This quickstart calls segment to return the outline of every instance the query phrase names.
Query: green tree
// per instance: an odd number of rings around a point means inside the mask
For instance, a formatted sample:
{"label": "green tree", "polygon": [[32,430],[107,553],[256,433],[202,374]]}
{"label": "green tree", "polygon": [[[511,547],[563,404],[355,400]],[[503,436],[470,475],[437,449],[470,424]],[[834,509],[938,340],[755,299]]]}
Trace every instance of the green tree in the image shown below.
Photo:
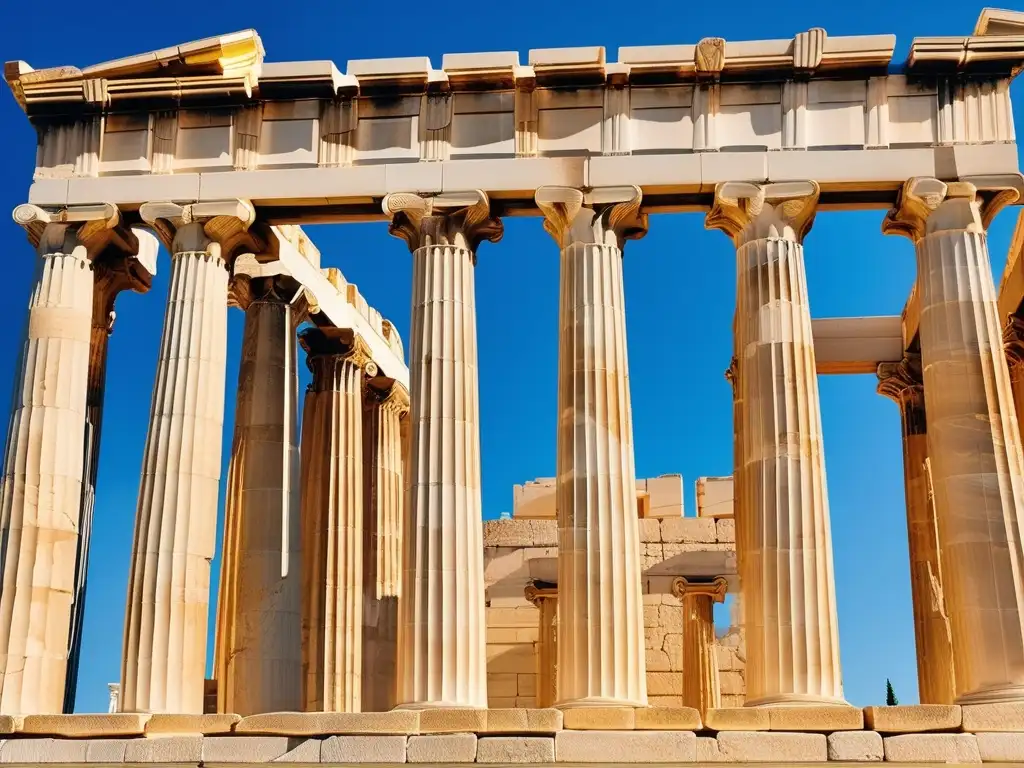
{"label": "green tree", "polygon": [[891,682],[887,677],[886,684],[886,706],[893,706],[898,705],[898,700],[895,694]]}

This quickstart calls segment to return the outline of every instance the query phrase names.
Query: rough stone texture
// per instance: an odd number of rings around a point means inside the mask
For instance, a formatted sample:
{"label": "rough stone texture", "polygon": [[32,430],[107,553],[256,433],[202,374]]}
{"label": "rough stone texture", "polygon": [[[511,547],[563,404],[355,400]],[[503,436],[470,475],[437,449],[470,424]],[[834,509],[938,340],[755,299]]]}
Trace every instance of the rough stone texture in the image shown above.
{"label": "rough stone texture", "polygon": [[1016,703],[1000,703],[994,704],[962,705],[962,730],[970,733],[987,732],[1015,732],[1024,731],[1024,704]]}
{"label": "rough stone texture", "polygon": [[715,543],[717,539],[715,520],[711,518],[695,518],[681,517],[677,518],[666,518],[661,521],[661,541],[668,543]]}
{"label": "rough stone texture", "polygon": [[86,762],[93,763],[120,763],[125,761],[126,750],[129,740],[125,739],[97,739],[87,741],[86,756]]}
{"label": "rough stone texture", "polygon": [[723,760],[734,762],[821,762],[827,760],[827,743],[825,734],[788,733],[776,732],[731,731],[718,734],[718,747]]}
{"label": "rough stone texture", "polygon": [[867,729],[885,733],[915,733],[959,729],[962,719],[962,714],[960,705],[898,705],[896,706],[871,706],[864,708],[865,724]]}
{"label": "rough stone texture", "polygon": [[557,546],[557,524],[555,520],[510,519],[512,520],[492,520],[484,523],[483,529],[484,547]]}
{"label": "rough stone texture", "polygon": [[843,731],[827,735],[828,760],[833,761],[862,762],[860,761],[882,761],[884,753],[882,737],[877,733],[869,731]]}
{"label": "rough stone texture", "polygon": [[983,762],[1024,762],[1024,733],[1018,732],[1008,732],[1004,733],[992,732],[984,732],[976,735],[976,740],[980,757]]}
{"label": "rough stone texture", "polygon": [[487,710],[486,729],[488,733],[553,733],[559,731],[563,728],[563,711],[556,709],[529,709],[503,708]]}
{"label": "rough stone texture", "polygon": [[21,730],[23,723],[23,718],[19,716],[4,715],[0,715],[0,734],[10,734]]}
{"label": "rough stone texture", "polygon": [[884,738],[884,752],[886,761],[912,763],[930,762],[935,763],[980,763],[981,759],[976,738],[973,734],[929,733],[895,735]]}
{"label": "rough stone texture", "polygon": [[713,737],[698,736],[696,740],[696,762],[700,763],[709,762],[717,762],[722,760],[718,745],[717,739]]}
{"label": "rough stone texture", "polygon": [[7,739],[0,748],[0,763],[86,763],[89,741],[85,740],[42,738],[27,739]]}
{"label": "rough stone texture", "polygon": [[776,707],[766,708],[769,712],[769,728],[773,731],[821,732],[861,730],[864,726],[864,718],[862,709],[849,706],[806,706],[802,707]]}
{"label": "rough stone texture", "polygon": [[20,731],[27,734],[52,735],[71,738],[79,738],[130,735],[142,735],[150,714],[122,713],[113,714],[29,715],[24,718]]}
{"label": "rough stone texture", "polygon": [[641,543],[661,543],[661,520],[654,518],[642,518],[638,520],[640,539]]}
{"label": "rough stone texture", "polygon": [[634,729],[639,730],[700,730],[702,726],[700,715],[696,709],[689,707],[649,707],[645,708],[636,708],[634,715]]}
{"label": "rough stone texture", "polygon": [[415,736],[409,737],[407,745],[407,762],[414,763],[451,763],[474,762],[477,751],[477,735],[469,733],[457,733],[455,734]]}
{"label": "rough stone texture", "polygon": [[203,745],[204,737],[200,735],[193,736],[173,736],[153,738],[135,739],[128,741],[124,759],[127,762],[156,763],[199,763],[203,758]]}
{"label": "rough stone texture", "polygon": [[235,733],[306,736],[334,734],[418,734],[420,712],[413,710],[396,710],[391,712],[371,713],[344,713],[326,712],[294,713],[290,712],[262,714],[243,718],[235,727]]}
{"label": "rough stone texture", "polygon": [[230,733],[242,718],[236,714],[177,715],[172,714],[155,714],[145,723],[145,735],[162,734],[199,734],[212,735]]}
{"label": "rough stone texture", "polygon": [[419,714],[419,732],[423,734],[440,733],[475,733],[487,730],[488,713],[487,709],[452,708],[423,709]]}
{"label": "rough stone texture", "polygon": [[[283,762],[319,762],[321,758],[321,745],[327,743],[317,739],[310,739],[281,736],[213,736],[203,738],[202,749],[202,760],[206,763],[222,762],[239,763],[252,763],[276,761]],[[390,737],[401,738],[403,745],[403,759],[397,762],[404,762],[404,737]]]}
{"label": "rough stone texture", "polygon": [[734,519],[718,519],[716,525],[718,543],[735,543],[735,523]]}
{"label": "rough stone texture", "polygon": [[596,763],[656,763],[693,762],[696,758],[696,736],[692,732],[680,731],[621,731],[587,732],[563,731],[555,735],[555,753],[557,762]]}
{"label": "rough stone texture", "polygon": [[507,736],[509,737],[479,737],[477,744],[477,763],[547,763],[555,761],[555,741],[553,737]]}
{"label": "rough stone texture", "polygon": [[635,709],[631,707],[580,707],[563,710],[563,728],[567,730],[632,730],[635,726]]}
{"label": "rough stone texture", "polygon": [[709,709],[704,718],[704,724],[709,729],[717,731],[766,731],[770,729],[770,714],[768,710],[759,708],[730,707],[730,708]]}
{"label": "rough stone texture", "polygon": [[402,736],[332,736],[322,742],[320,761],[334,763],[403,763],[406,759],[406,738]]}

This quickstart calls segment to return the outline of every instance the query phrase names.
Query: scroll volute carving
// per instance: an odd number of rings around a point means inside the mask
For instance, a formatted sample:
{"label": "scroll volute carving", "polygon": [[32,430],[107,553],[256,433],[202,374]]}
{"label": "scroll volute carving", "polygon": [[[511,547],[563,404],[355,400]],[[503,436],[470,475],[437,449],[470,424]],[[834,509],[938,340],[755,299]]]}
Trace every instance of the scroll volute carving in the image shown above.
{"label": "scroll volute carving", "polygon": [[648,214],[641,212],[642,192],[638,186],[596,188],[587,193],[574,188],[547,186],[538,189],[534,200],[544,216],[544,228],[562,249],[573,243],[591,244],[596,243],[622,248],[624,241],[643,237],[648,231]]}
{"label": "scroll volute carving", "polygon": [[804,181],[760,185],[746,182],[723,182],[716,186],[714,203],[704,222],[707,229],[720,229],[732,238],[737,247],[753,240],[768,238],[789,239],[801,243],[812,227],[820,194],[820,187],[816,181]]}
{"label": "scroll volute carving", "polygon": [[482,241],[498,242],[503,235],[503,225],[500,219],[492,215],[488,196],[481,189],[463,193],[448,193],[426,198],[412,193],[392,193],[384,198],[382,206],[384,213],[391,217],[389,233],[406,241],[411,252],[424,246],[447,245],[464,248],[474,252]]}
{"label": "scroll volute carving", "polygon": [[882,225],[882,233],[902,235],[916,244],[928,233],[954,230],[984,233],[996,215],[1006,206],[1016,203],[1020,198],[1024,183],[1018,173],[1004,176],[977,177],[967,180],[947,183],[932,177],[916,177],[908,180],[900,190],[896,204],[887,214]]}

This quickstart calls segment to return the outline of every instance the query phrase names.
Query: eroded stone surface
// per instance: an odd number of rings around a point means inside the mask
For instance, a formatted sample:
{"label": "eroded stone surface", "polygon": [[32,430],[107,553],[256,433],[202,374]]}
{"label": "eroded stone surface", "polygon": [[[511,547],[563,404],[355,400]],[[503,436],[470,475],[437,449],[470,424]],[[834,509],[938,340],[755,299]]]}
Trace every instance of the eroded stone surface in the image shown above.
{"label": "eroded stone surface", "polygon": [[122,713],[108,714],[34,715],[26,716],[20,730],[26,734],[50,735],[74,738],[114,735],[142,735],[150,714]]}
{"label": "eroded stone surface", "polygon": [[1024,762],[1024,732],[984,732],[976,735],[976,741],[980,757],[983,762]]}
{"label": "eroded stone surface", "polygon": [[554,708],[544,709],[505,708],[487,710],[487,733],[555,733],[563,728],[563,711]]}
{"label": "eroded stone surface", "polygon": [[732,762],[821,762],[827,760],[827,747],[826,736],[822,734],[730,731],[719,733],[718,738],[719,751],[722,759]]}
{"label": "eroded stone surface", "polygon": [[690,707],[649,707],[645,708],[636,708],[634,716],[634,729],[639,730],[699,730],[702,726],[700,715],[697,710]]}
{"label": "eroded stone surface", "polygon": [[162,734],[201,734],[212,735],[230,733],[242,718],[236,714],[214,714],[192,715],[154,714],[145,724],[145,735]]}
{"label": "eroded stone surface", "polygon": [[366,713],[313,712],[307,713],[273,713],[250,716],[242,719],[234,728],[236,733],[283,735],[315,735],[344,734],[349,735],[372,734],[414,734],[418,732],[420,712],[413,710],[395,710],[390,712]]}
{"label": "eroded stone surface", "polygon": [[896,706],[869,706],[864,709],[865,725],[868,729],[884,733],[912,733],[958,729],[962,719],[961,707],[957,705],[898,705]]}
{"label": "eroded stone surface", "polygon": [[828,760],[833,761],[861,762],[870,761],[882,761],[884,755],[882,738],[880,734],[869,731],[841,731],[827,735],[827,744]]}
{"label": "eroded stone surface", "polygon": [[170,736],[151,738],[133,739],[127,742],[124,758],[125,762],[158,763],[199,763],[203,758],[203,735],[194,736]]}
{"label": "eroded stone surface", "polygon": [[708,729],[719,731],[766,731],[770,729],[770,714],[767,709],[754,708],[731,707],[727,708],[711,709],[705,714],[704,723]]}
{"label": "eroded stone surface", "polygon": [[557,762],[584,763],[654,763],[693,762],[696,758],[696,735],[687,731],[563,731],[555,735],[555,753]]}
{"label": "eroded stone surface", "polygon": [[635,726],[635,709],[631,707],[578,707],[565,709],[563,713],[563,727],[568,730],[632,730]]}
{"label": "eroded stone surface", "polygon": [[1018,703],[962,705],[962,730],[970,733],[987,732],[1024,732],[1024,704]]}
{"label": "eroded stone surface", "polygon": [[821,732],[828,732],[848,730],[861,730],[864,726],[864,718],[862,709],[849,706],[805,706],[801,707],[768,707],[770,730],[774,731]]}
{"label": "eroded stone surface", "polygon": [[321,761],[333,763],[405,763],[407,739],[403,736],[331,736],[322,742]]}
{"label": "eroded stone surface", "polygon": [[460,732],[473,733],[486,731],[489,714],[486,709],[453,708],[423,709],[419,714],[419,732],[423,734],[438,733],[456,733]]}
{"label": "eroded stone surface", "polygon": [[0,763],[79,763],[87,761],[89,741],[82,739],[26,738],[20,739],[7,739],[0,748]]}
{"label": "eroded stone surface", "polygon": [[884,737],[884,752],[886,761],[893,762],[916,763],[928,762],[935,763],[981,763],[981,758],[975,735],[959,733],[916,733]]}
{"label": "eroded stone surface", "polygon": [[555,742],[553,737],[519,736],[490,736],[479,738],[477,744],[477,763],[536,763],[555,762]]}
{"label": "eroded stone surface", "polygon": [[411,736],[408,740],[406,757],[408,763],[453,763],[474,762],[477,750],[477,735],[469,733],[453,733],[455,734]]}
{"label": "eroded stone surface", "polygon": [[320,762],[322,740],[283,736],[212,736],[203,738],[202,751],[202,761],[208,763],[227,762],[231,763],[264,762]]}

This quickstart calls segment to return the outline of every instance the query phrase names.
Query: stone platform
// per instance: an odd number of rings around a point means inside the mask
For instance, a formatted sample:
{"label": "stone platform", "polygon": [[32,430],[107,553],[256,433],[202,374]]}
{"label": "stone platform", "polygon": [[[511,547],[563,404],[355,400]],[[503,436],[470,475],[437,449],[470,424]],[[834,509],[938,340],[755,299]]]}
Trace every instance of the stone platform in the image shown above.
{"label": "stone platform", "polygon": [[0,764],[63,763],[196,764],[288,762],[349,764],[354,763],[708,763],[886,762],[906,764],[1024,762],[1024,705],[993,704],[964,706],[820,707],[709,710],[704,723],[696,710],[685,708],[494,709],[490,710],[446,709],[376,713],[273,713],[242,718],[237,715],[163,715],[131,714],[0,717]]}

